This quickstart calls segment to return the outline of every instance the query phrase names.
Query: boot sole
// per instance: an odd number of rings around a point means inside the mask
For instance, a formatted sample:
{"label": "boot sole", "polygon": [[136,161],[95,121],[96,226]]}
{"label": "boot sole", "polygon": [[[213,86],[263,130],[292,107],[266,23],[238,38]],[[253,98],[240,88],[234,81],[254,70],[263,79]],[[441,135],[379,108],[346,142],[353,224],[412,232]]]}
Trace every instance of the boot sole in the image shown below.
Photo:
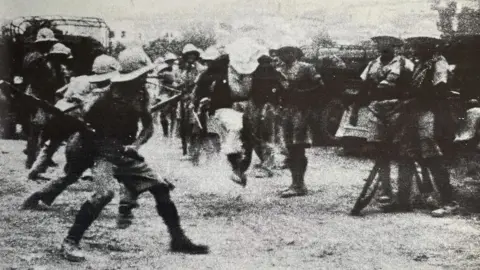
{"label": "boot sole", "polygon": [[280,194],[280,197],[283,198],[299,197],[308,195],[308,192],[303,193],[289,194]]}
{"label": "boot sole", "polygon": [[209,250],[208,248],[205,250],[184,250],[174,249],[170,249],[170,251],[174,253],[178,253],[194,255],[202,255],[209,254]]}
{"label": "boot sole", "polygon": [[84,257],[79,257],[71,255],[68,254],[63,251],[62,252],[62,257],[67,260],[71,262],[82,262],[86,261],[86,258]]}

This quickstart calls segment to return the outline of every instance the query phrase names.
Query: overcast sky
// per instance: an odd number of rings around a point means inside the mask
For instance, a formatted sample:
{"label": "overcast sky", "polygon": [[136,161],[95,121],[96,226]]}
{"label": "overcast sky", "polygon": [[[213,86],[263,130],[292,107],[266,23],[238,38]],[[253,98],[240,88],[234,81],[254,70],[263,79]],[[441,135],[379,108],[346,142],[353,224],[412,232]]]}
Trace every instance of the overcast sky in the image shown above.
{"label": "overcast sky", "polygon": [[[317,9],[322,8],[326,10],[346,8],[352,4],[362,4],[367,9],[373,5],[381,6],[386,5],[397,4],[400,2],[405,2],[405,9],[408,10],[408,2],[430,3],[430,0],[408,0],[404,1],[394,0],[288,0],[0,0],[1,5],[0,16],[6,17],[25,15],[49,15],[54,14],[102,16],[108,19],[132,15],[134,16],[144,14],[151,15],[165,13],[190,13],[195,11],[198,15],[202,10],[213,11],[218,11],[218,14],[227,14],[234,13],[238,9],[251,9],[252,11],[266,9],[275,10],[279,4],[290,13],[298,15],[312,9]],[[470,0],[459,0],[457,1],[464,2]]]}
{"label": "overcast sky", "polygon": [[[129,17],[138,20],[157,17],[162,18],[169,14],[179,21],[191,19],[210,21],[214,19],[231,18],[238,14],[275,13],[288,17],[293,16],[307,17],[316,20],[324,20],[327,27],[332,32],[346,32],[342,35],[347,36],[358,27],[368,28],[373,30],[385,28],[387,32],[394,28],[421,30],[431,32],[436,30],[435,12],[430,7],[432,0],[0,0],[0,18],[7,18],[32,15],[61,15],[94,16],[103,18],[112,26],[118,24],[120,18]],[[460,3],[475,2],[477,0],[455,0]]]}

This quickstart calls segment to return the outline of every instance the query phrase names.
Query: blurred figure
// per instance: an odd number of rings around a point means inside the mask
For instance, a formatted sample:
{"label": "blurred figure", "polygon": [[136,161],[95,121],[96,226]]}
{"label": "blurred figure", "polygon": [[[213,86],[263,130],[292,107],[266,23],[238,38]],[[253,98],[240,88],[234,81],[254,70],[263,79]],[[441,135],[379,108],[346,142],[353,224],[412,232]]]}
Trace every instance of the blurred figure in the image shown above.
{"label": "blurred figure", "polygon": [[[48,165],[53,163],[52,158],[53,154],[57,151],[64,139],[55,139],[60,132],[61,127],[56,125],[59,123],[53,122],[49,116],[45,120],[43,128],[41,132],[39,144],[41,148],[38,155],[29,172],[28,179],[32,180],[36,179],[39,173],[43,173],[47,169]],[[68,59],[72,59],[71,50],[62,44],[57,42],[51,49],[48,56],[51,62],[51,66],[59,76],[58,77],[60,81],[59,85],[63,84],[65,85],[69,83],[71,74],[67,67],[68,63],[67,64]]]}
{"label": "blurred figure", "polygon": [[[164,55],[164,63],[159,70],[158,75],[161,84],[160,91],[160,99],[162,100],[167,99],[178,93],[174,91],[178,88],[179,77],[178,68],[175,63],[178,57],[174,54],[169,52]],[[177,104],[170,104],[163,109],[160,113],[160,123],[162,127],[163,133],[165,137],[172,136],[174,132],[175,123],[176,119],[176,114]]]}
{"label": "blurred figure", "polygon": [[308,191],[305,185],[304,178],[308,161],[305,153],[305,149],[311,146],[308,137],[308,121],[311,110],[314,105],[320,91],[323,90],[324,85],[321,77],[316,71],[314,66],[300,61],[299,60],[303,54],[300,48],[293,46],[283,46],[276,51],[282,63],[278,69],[281,74],[286,78],[286,89],[282,95],[282,103],[284,107],[283,116],[283,135],[288,154],[287,163],[292,175],[292,183],[290,187],[279,194],[283,198],[287,198],[295,196],[302,196],[306,195]]}
{"label": "blurred figure", "polygon": [[445,162],[444,154],[446,147],[442,147],[442,140],[453,142],[454,132],[452,126],[448,108],[447,99],[450,90],[448,86],[449,70],[450,66],[445,58],[438,53],[437,47],[440,43],[439,39],[424,37],[409,40],[414,48],[414,52],[418,62],[413,73],[411,88],[411,93],[418,101],[417,105],[409,110],[409,117],[404,132],[409,140],[400,145],[399,178],[404,179],[399,184],[398,204],[402,209],[410,206],[409,200],[413,175],[415,169],[411,163],[405,160],[415,158],[428,168],[440,194],[440,207],[430,213],[435,217],[441,217],[457,212],[459,208],[458,204],[453,201],[453,189],[450,183],[450,175]]}
{"label": "blurred figure", "polygon": [[[372,142],[376,144],[377,160],[380,164],[379,176],[381,184],[381,195],[378,200],[382,203],[391,203],[393,196],[390,175],[390,162],[392,158],[393,148],[393,142],[403,134],[393,132],[392,128],[398,119],[398,113],[396,110],[400,103],[400,99],[404,97],[408,90],[408,84],[413,68],[413,63],[402,56],[396,54],[397,48],[403,45],[403,41],[397,38],[386,36],[372,38],[372,40],[377,43],[377,48],[380,54],[378,58],[370,62],[361,75],[361,78],[364,82],[364,86],[357,100],[356,106],[368,104],[369,108],[373,113],[370,117],[368,126],[367,141]],[[357,117],[358,111],[352,113],[351,117]],[[396,209],[408,211],[409,207],[405,207]]]}
{"label": "blurred figure", "polygon": [[[60,66],[59,57],[50,53],[54,44],[58,42],[54,35],[53,31],[47,28],[43,28],[38,31],[35,43],[35,51],[26,55],[23,64],[24,77],[27,85],[26,93],[45,101],[53,104],[55,101],[55,92],[60,88],[66,84],[67,80],[61,71]],[[29,123],[27,144],[26,153],[27,154],[26,167],[30,169],[39,151],[39,143],[41,132],[48,118],[48,114],[43,109],[37,108],[28,108],[30,117]],[[63,45],[57,43],[57,49]]]}
{"label": "blurred figure", "polygon": [[200,50],[191,44],[186,44],[182,51],[182,55],[183,65],[180,71],[180,83],[179,87],[181,91],[185,93],[180,102],[180,105],[177,110],[177,119],[179,122],[180,130],[180,134],[182,142],[182,148],[185,161],[186,160],[192,160],[193,156],[191,154],[194,149],[190,147],[196,143],[192,143],[192,131],[197,121],[193,112],[192,111],[193,106],[191,106],[191,94],[195,85],[197,77],[206,69],[199,63],[200,57]]}

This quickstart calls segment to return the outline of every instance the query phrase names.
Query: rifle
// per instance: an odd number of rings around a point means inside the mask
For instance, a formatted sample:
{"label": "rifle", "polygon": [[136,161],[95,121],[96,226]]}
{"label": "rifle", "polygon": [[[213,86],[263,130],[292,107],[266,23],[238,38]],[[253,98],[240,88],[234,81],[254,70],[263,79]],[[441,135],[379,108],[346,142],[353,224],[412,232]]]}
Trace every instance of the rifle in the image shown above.
{"label": "rifle", "polygon": [[[47,102],[30,95],[24,93],[16,87],[10,83],[0,79],[0,85],[6,85],[11,91],[7,92],[11,97],[26,101],[27,103],[44,110],[52,115],[61,119],[65,119],[65,123],[69,124],[77,131],[84,132],[91,136],[95,135],[95,130],[87,123],[82,120],[68,114]],[[122,150],[120,152],[129,157],[142,161],[145,159],[136,151],[131,150],[127,151]]]}
{"label": "rifle", "polygon": [[7,93],[13,98],[26,101],[26,103],[42,109],[55,117],[66,119],[66,123],[69,123],[74,126],[77,130],[91,134],[95,134],[95,130],[91,128],[88,124],[83,121],[82,120],[67,114],[61,110],[47,102],[38,98],[24,93],[19,89],[10,83],[0,79],[0,85],[6,85],[11,90]]}
{"label": "rifle", "polygon": [[164,101],[161,101],[155,104],[150,107],[150,113],[153,113],[162,109],[168,105],[176,103],[180,100],[185,93],[181,93],[181,94],[176,95]]}

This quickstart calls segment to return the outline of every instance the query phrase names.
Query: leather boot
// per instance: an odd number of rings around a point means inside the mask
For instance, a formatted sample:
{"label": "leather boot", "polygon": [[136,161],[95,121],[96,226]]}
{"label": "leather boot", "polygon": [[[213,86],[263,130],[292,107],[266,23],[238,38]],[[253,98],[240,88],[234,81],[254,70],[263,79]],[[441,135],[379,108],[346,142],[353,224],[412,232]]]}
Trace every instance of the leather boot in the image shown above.
{"label": "leather boot", "polygon": [[399,163],[398,191],[397,202],[383,209],[387,212],[408,212],[412,211],[410,199],[412,184],[414,173],[415,168],[413,164],[407,160],[400,160]]}
{"label": "leather boot", "polygon": [[176,207],[172,201],[168,198],[160,198],[160,196],[165,197],[169,196],[167,194],[163,195],[159,194],[158,195],[154,195],[157,202],[157,206],[156,206],[158,214],[162,217],[168,229],[170,236],[171,236],[170,249],[173,252],[185,253],[190,254],[205,254],[209,253],[209,248],[205,245],[194,244],[184,233],[180,225],[180,219]]}
{"label": "leather boot", "polygon": [[168,130],[169,124],[167,120],[163,119],[161,120],[161,124],[163,132],[164,137],[168,137]]}
{"label": "leather boot", "polygon": [[94,194],[93,201],[88,201],[83,204],[76,216],[74,223],[68,232],[67,236],[63,242],[61,252],[64,258],[70,261],[81,261],[85,260],[85,256],[80,249],[79,244],[85,232],[91,225],[96,219],[105,206],[113,199],[114,193],[111,191],[104,193],[99,193]]}
{"label": "leather boot", "polygon": [[380,195],[378,199],[379,203],[388,203],[392,201],[393,195],[390,176],[391,172],[390,165],[390,161],[388,160],[383,160],[381,164],[380,165],[379,175],[378,176],[380,180],[381,185],[380,186]]}
{"label": "leather boot", "polygon": [[288,198],[298,196],[303,196],[307,195],[308,191],[305,185],[304,178],[305,173],[307,165],[307,161],[306,157],[292,160],[291,158],[291,163],[290,168],[292,176],[292,183],[290,187],[286,190],[282,191],[280,195],[281,198]]}

